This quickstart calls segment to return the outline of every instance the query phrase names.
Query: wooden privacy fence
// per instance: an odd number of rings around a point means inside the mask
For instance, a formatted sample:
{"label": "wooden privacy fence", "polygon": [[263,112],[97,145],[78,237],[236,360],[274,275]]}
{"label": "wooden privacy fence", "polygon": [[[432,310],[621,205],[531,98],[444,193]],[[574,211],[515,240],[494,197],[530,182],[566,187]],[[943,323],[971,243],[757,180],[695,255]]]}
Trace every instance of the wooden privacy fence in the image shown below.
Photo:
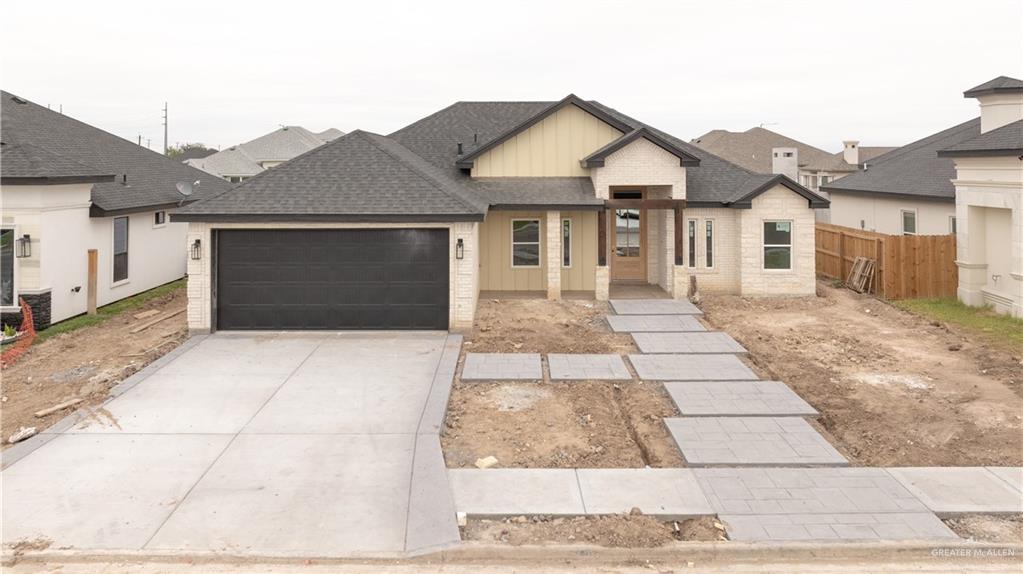
{"label": "wooden privacy fence", "polygon": [[876,266],[870,292],[887,299],[955,297],[958,285],[958,270],[955,264],[956,240],[955,235],[904,236],[890,235],[817,222],[816,227],[816,270],[818,275],[844,281],[848,278],[855,258],[860,256],[875,260]]}

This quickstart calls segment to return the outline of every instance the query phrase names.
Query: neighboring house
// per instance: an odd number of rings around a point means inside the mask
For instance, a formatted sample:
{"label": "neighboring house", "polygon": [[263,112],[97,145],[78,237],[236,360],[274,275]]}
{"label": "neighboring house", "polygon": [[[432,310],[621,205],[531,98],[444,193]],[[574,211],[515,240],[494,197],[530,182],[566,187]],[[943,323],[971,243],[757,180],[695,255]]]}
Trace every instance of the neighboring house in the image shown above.
{"label": "neighboring house", "polygon": [[199,159],[188,159],[185,163],[234,183],[243,181],[257,174],[344,135],[340,130],[331,128],[319,133],[315,133],[300,126],[286,126],[248,142],[236,145]]}
{"label": "neighboring house", "polygon": [[942,235],[956,233],[955,189],[952,180],[955,176],[955,169],[951,159],[939,157],[937,151],[980,135],[980,122],[979,118],[952,127],[878,157],[869,163],[864,170],[833,182],[823,187],[831,200],[831,223],[843,226],[889,234]]}
{"label": "neighboring house", "polygon": [[187,207],[174,215],[174,221],[189,221],[189,243],[201,249],[202,259],[189,261],[189,325],[191,329],[470,329],[480,291],[539,292],[554,300],[566,291],[581,291],[606,300],[612,283],[654,284],[676,298],[686,297],[691,275],[699,278],[698,289],[746,295],[811,295],[815,293],[814,209],[828,206],[826,200],[783,175],[755,174],[596,102],[569,96],[558,102],[458,102],[385,137],[358,130],[251,179],[229,191]]}
{"label": "neighboring house", "polygon": [[5,325],[20,323],[19,297],[31,306],[37,330],[86,311],[89,287],[88,250],[97,249],[96,304],[104,305],[185,276],[187,224],[171,223],[168,217],[184,198],[176,189],[177,183],[197,184],[192,200],[230,188],[221,180],[121,138],[11,94],[0,91],[0,202],[3,206],[0,233],[0,305]]}
{"label": "neighboring house", "polygon": [[785,174],[815,192],[830,182],[855,172],[874,158],[896,148],[892,147],[860,147],[859,142],[851,140],[843,142],[843,152],[831,153],[761,127],[756,127],[743,132],[731,132],[724,130],[713,130],[691,141],[696,145],[746,169],[759,173]]}
{"label": "neighboring house", "polygon": [[218,150],[201,147],[189,147],[180,151],[180,153],[173,158],[177,161],[184,162],[191,160],[203,159],[217,152]]}
{"label": "neighboring house", "polygon": [[978,135],[948,146],[936,152],[939,157],[954,162],[955,170],[954,178],[957,225],[957,264],[959,268],[958,298],[965,303],[974,306],[990,305],[1000,312],[1023,318],[1023,80],[1002,76],[964,92],[965,97],[978,99],[981,110]]}

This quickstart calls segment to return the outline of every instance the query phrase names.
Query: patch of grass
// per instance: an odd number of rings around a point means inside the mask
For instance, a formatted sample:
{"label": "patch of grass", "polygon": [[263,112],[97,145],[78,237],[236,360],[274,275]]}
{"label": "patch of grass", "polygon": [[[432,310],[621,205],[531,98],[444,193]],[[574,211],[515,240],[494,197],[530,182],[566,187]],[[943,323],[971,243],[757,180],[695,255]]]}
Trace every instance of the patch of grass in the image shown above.
{"label": "patch of grass", "polygon": [[55,324],[45,330],[38,332],[36,342],[40,342],[57,335],[90,326],[99,325],[112,317],[129,310],[137,308],[152,300],[169,294],[179,289],[183,289],[186,284],[186,278],[175,281],[115,302],[99,308],[96,315],[80,315]]}
{"label": "patch of grass", "polygon": [[911,299],[892,301],[895,306],[930,319],[964,327],[977,332],[994,341],[1003,343],[1018,349],[1023,347],[1023,320],[994,312],[990,307],[973,307],[965,305],[956,299],[945,298],[943,299]]}

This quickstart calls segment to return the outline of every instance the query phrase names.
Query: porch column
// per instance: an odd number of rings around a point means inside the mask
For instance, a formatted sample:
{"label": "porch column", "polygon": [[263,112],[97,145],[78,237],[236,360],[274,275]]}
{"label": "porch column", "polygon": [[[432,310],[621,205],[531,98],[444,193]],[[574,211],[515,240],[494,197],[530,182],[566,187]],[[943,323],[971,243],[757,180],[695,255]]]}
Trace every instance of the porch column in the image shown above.
{"label": "porch column", "polygon": [[547,298],[551,300],[557,300],[561,298],[562,242],[561,216],[559,211],[547,211],[546,216],[546,256],[547,278]]}
{"label": "porch column", "polygon": [[670,236],[667,242],[671,256],[671,294],[673,298],[680,299],[688,296],[688,270],[685,265],[685,259],[684,240],[685,236],[684,219],[684,210],[682,206],[676,205],[671,213],[673,217],[672,225],[667,226]]}
{"label": "porch column", "polygon": [[609,269],[607,261],[608,241],[608,234],[607,209],[601,209],[598,213],[598,225],[597,264],[595,268],[595,299],[601,301],[605,301],[609,299],[609,292],[610,282]]}

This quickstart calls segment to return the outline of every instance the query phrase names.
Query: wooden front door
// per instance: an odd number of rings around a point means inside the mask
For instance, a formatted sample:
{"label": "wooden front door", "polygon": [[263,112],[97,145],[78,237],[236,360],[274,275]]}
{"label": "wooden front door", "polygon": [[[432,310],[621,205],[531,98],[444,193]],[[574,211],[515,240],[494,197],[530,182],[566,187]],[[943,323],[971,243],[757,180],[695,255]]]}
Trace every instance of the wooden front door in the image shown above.
{"label": "wooden front door", "polygon": [[[646,210],[636,209],[614,209],[611,235],[612,239],[610,279],[617,281],[629,281],[644,282],[647,276],[646,241]],[[611,196],[615,199],[643,199],[644,191],[614,191]]]}

